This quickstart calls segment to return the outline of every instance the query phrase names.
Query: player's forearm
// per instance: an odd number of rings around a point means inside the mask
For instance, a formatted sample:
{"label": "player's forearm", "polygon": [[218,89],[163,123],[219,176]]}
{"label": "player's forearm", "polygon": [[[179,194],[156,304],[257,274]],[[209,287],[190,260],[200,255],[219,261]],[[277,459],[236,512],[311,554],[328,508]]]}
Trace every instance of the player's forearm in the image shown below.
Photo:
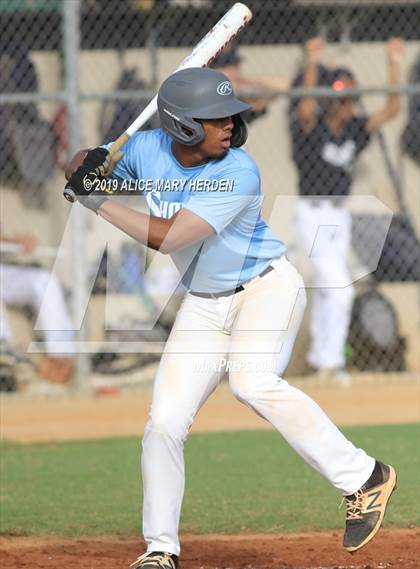
{"label": "player's forearm", "polygon": [[[318,72],[318,63],[309,58],[306,62],[305,67],[303,81],[303,87],[311,88],[315,86],[317,82]],[[308,97],[309,99],[313,99],[313,97]]]}
{"label": "player's forearm", "polygon": [[[313,37],[306,42],[305,47],[305,65],[303,81],[303,86],[307,88],[312,88],[316,86],[318,79],[318,68],[325,45],[325,40],[321,37]],[[308,134],[314,127],[316,118],[316,102],[314,96],[306,96],[301,98],[297,107],[299,120],[302,129]]]}
{"label": "player's forearm", "polygon": [[[400,80],[400,67],[404,50],[404,46],[401,38],[390,38],[386,45],[388,68],[388,83],[391,87],[397,85]],[[368,125],[372,131],[376,130],[381,127],[381,125],[398,114],[401,106],[400,99],[400,95],[396,93],[389,93],[385,107],[371,118]]]}
{"label": "player's forearm", "polygon": [[[401,104],[401,99],[400,95],[391,93],[388,97],[387,101],[384,107],[369,118],[367,125],[367,130],[372,133],[377,131],[389,120],[395,117],[400,112]],[[388,83],[390,86],[397,85],[400,79],[400,69],[398,63],[389,60],[388,67]]]}
{"label": "player's forearm", "polygon": [[[314,120],[316,109],[316,104],[314,96],[305,96],[300,99],[298,106],[298,116],[302,127],[310,129]],[[303,81],[303,86],[307,88],[311,88],[315,86],[317,82],[318,70],[318,64],[310,60],[306,63]]]}
{"label": "player's forearm", "polygon": [[[385,109],[390,119],[399,113],[401,106],[401,98],[399,94],[395,93],[390,93],[388,96],[387,103]],[[400,80],[400,67],[397,63],[390,61],[388,64],[388,85],[393,86],[398,85]]]}
{"label": "player's forearm", "polygon": [[159,218],[135,211],[113,200],[108,200],[103,203],[98,211],[99,215],[113,225],[137,241],[155,250],[160,250],[174,221],[175,215],[170,219]]}

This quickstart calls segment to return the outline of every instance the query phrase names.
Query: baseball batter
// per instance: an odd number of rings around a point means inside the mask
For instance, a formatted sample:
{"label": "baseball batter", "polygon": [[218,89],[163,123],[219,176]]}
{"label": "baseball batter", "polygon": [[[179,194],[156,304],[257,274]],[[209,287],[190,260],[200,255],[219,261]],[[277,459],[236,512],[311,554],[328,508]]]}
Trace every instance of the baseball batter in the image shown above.
{"label": "baseball batter", "polygon": [[355,551],[367,543],[379,529],[388,500],[396,484],[395,469],[372,458],[345,438],[313,400],[282,379],[302,318],[306,303],[304,282],[285,256],[286,246],[272,232],[260,216],[261,203],[260,174],[255,162],[241,147],[246,142],[247,130],[241,115],[249,106],[235,98],[230,82],[224,74],[210,69],[192,68],[176,72],[163,83],[158,93],[158,107],[162,128],[135,134],[124,147],[124,155],[111,175],[122,180],[154,180],[154,189],[146,194],[151,215],[138,212],[104,195],[89,195],[84,188],[83,181],[97,174],[109,157],[105,147],[77,153],[69,167],[68,174],[74,170],[66,187],[73,189],[79,202],[143,244],[172,256],[187,291],[161,359],[155,382],[151,409],[143,440],[142,467],[144,489],[143,530],[148,550],[131,565],[136,569],[175,569],[179,567],[180,548],[178,530],[184,487],[184,444],[195,416],[228,370],[231,390],[238,399],[272,424],[304,460],[319,472],[345,496],[347,512],[344,546],[348,551]]}

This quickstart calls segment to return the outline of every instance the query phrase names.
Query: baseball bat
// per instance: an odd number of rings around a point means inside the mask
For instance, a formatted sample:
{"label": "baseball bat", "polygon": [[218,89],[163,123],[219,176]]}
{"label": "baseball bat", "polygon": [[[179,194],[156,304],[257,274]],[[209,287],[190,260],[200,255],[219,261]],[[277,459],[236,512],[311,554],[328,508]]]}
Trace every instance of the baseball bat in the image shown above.
{"label": "baseball bat", "polygon": [[[190,54],[182,61],[175,71],[192,67],[205,67],[215,59],[221,52],[246,26],[252,18],[252,13],[247,6],[240,2],[236,2],[232,7],[200,41],[194,48]],[[118,137],[109,148],[109,153],[111,156],[115,155],[134,133],[150,119],[157,112],[157,94],[148,105],[130,125],[123,134]],[[75,202],[75,193],[70,189],[65,189],[64,194],[65,198],[71,202]]]}

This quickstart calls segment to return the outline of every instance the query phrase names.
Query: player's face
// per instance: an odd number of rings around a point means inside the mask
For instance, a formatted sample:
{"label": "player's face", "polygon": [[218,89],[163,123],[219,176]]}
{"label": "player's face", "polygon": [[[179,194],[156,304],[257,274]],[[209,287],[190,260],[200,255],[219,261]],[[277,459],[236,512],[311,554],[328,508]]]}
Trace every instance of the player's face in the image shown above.
{"label": "player's face", "polygon": [[206,136],[200,145],[200,150],[206,157],[213,158],[221,157],[230,149],[232,133],[234,123],[231,116],[226,118],[216,119],[207,119],[201,121]]}
{"label": "player's face", "polygon": [[343,122],[345,122],[349,121],[352,117],[354,113],[354,102],[352,98],[344,98],[338,101],[337,100],[338,106],[338,111],[340,118]]}
{"label": "player's face", "polygon": [[[331,112],[335,114],[339,118],[341,122],[348,122],[353,117],[354,109],[355,97],[342,97],[334,100],[331,106]],[[355,82],[351,79],[345,76],[342,76],[331,86],[338,91],[345,89],[355,88],[357,86]]]}

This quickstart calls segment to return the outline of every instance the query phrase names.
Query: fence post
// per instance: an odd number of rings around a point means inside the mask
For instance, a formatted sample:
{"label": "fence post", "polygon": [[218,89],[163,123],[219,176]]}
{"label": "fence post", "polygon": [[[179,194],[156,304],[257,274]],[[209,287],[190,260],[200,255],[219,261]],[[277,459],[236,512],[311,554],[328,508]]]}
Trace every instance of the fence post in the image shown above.
{"label": "fence post", "polygon": [[[80,43],[80,10],[81,4],[80,0],[63,1],[63,42],[65,77],[65,88],[67,107],[68,148],[69,158],[81,148],[80,121],[79,74],[78,70]],[[87,262],[85,253],[86,217],[85,208],[77,207],[77,215],[72,216],[72,279],[73,283],[72,290],[72,313],[75,321],[80,321],[78,316],[86,294],[86,272]],[[88,354],[79,351],[75,357],[75,368],[74,387],[79,390],[89,388],[89,382],[90,364]],[[76,331],[76,338],[78,345],[86,341],[86,318],[84,318],[80,330]]]}

